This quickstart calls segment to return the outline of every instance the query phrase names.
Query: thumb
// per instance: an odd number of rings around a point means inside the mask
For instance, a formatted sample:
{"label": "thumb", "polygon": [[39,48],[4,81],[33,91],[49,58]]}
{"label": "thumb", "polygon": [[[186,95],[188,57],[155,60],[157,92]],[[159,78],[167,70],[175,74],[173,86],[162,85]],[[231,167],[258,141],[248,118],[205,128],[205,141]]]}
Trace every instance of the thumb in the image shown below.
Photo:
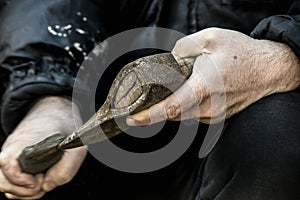
{"label": "thumb", "polygon": [[204,34],[200,31],[200,32],[195,33],[182,38],[178,40],[172,50],[172,54],[176,57],[182,58],[195,57],[203,53],[209,53],[209,51],[205,48],[208,46],[209,42],[209,40],[207,40]]}

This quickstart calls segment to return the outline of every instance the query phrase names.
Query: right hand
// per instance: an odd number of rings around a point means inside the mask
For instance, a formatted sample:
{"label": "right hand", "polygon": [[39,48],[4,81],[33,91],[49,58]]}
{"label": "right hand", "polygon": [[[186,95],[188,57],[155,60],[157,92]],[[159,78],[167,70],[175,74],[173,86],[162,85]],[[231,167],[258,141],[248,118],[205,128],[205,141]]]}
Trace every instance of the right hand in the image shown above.
{"label": "right hand", "polygon": [[195,119],[205,123],[218,123],[225,119],[231,117],[262,98],[275,93],[280,93],[290,91],[299,87],[300,81],[300,62],[290,47],[282,43],[269,40],[260,40],[254,39],[240,32],[227,29],[215,28],[208,28],[178,40],[172,51],[173,54],[180,58],[194,58],[193,72],[189,78],[179,89],[162,101],[146,109],[127,118],[127,124],[131,126],[144,126],[166,120],[176,120]]}
{"label": "right hand", "polygon": [[[52,190],[56,187],[70,182],[80,167],[86,155],[87,151],[85,147],[81,147],[73,149],[66,150],[61,160],[45,172],[47,173],[34,175],[23,173],[18,163],[17,159],[22,151],[25,147],[34,144],[56,132],[66,133],[66,135],[72,133],[76,128],[76,126],[80,126],[82,123],[78,109],[76,108],[72,111],[72,102],[66,99],[58,97],[46,97],[35,104],[25,118],[20,123],[11,135],[6,140],[2,147],[0,155],[0,191],[5,193],[6,197],[10,199],[39,199],[47,192]],[[75,126],[75,122],[80,123]]]}

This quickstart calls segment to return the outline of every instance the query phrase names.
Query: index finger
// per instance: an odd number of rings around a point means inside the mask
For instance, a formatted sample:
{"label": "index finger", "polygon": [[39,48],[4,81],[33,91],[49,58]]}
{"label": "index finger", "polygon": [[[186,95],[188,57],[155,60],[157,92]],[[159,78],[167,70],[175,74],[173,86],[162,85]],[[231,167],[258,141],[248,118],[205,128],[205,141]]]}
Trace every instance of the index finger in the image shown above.
{"label": "index finger", "polygon": [[172,50],[172,54],[173,54],[178,57],[183,58],[185,58],[194,57],[194,58],[203,53],[209,53],[209,52],[206,48],[209,44],[210,41],[207,37],[205,33],[208,31],[204,30],[203,30],[198,32],[184,37],[178,40]]}
{"label": "index finger", "polygon": [[137,113],[127,117],[126,121],[129,126],[141,126],[150,125],[161,121],[168,120],[172,120],[179,117],[181,113],[187,110],[196,104],[198,104],[201,99],[196,91],[198,89],[197,85],[198,81],[196,76],[192,75],[181,87],[172,94],[162,101],[154,105],[149,108]]}
{"label": "index finger", "polygon": [[24,173],[22,172],[18,162],[17,161],[14,157],[6,154],[7,153],[2,152],[0,155],[0,166],[4,176],[13,184],[25,187],[31,188],[35,186],[37,182],[37,180],[33,175]]}

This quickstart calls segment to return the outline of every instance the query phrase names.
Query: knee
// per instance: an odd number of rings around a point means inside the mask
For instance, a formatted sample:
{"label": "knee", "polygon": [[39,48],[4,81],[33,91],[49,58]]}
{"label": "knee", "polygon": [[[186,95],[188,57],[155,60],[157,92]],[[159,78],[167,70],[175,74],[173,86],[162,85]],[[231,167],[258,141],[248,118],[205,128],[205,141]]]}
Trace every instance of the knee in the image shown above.
{"label": "knee", "polygon": [[[212,196],[217,195],[227,197],[236,197],[245,195],[249,198],[252,194],[261,197],[257,199],[284,199],[289,196],[294,197],[296,194],[299,198],[298,186],[300,183],[300,93],[290,92],[292,93],[273,95],[265,98],[257,102],[235,116],[228,120],[228,126],[226,127],[222,136],[214,148],[207,157],[202,177],[203,183],[207,182],[209,186],[202,185],[200,191],[205,195]],[[229,198],[232,199],[244,199],[242,198]],[[222,199],[230,199],[228,198],[219,198]],[[235,191],[233,196],[232,191]]]}
{"label": "knee", "polygon": [[287,162],[296,164],[300,167],[300,105],[300,92],[290,92],[288,93],[272,95],[261,100],[255,103],[228,121],[228,126],[224,134],[224,148],[232,148],[240,153],[243,158],[248,160],[252,158],[261,162],[267,161],[280,162]]}
{"label": "knee", "polygon": [[300,92],[290,92],[288,93],[272,95],[261,100],[255,103],[228,121],[228,125],[224,132],[224,134],[214,150],[211,156],[217,160],[223,160],[225,165],[230,164],[238,173],[245,174],[249,177],[258,177],[264,180],[267,176],[269,181],[280,184],[280,182],[295,184],[295,180],[300,185]]}

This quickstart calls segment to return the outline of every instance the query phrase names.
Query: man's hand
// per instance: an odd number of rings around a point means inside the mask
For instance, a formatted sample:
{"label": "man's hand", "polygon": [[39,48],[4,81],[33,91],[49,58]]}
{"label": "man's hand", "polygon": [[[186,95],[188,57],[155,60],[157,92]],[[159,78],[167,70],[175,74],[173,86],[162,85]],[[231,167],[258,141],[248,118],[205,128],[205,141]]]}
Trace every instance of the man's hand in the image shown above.
{"label": "man's hand", "polygon": [[[300,82],[300,65],[298,59],[287,45],[269,40],[256,40],[239,32],[224,29],[214,28],[209,28],[204,30],[180,39],[176,44],[172,52],[175,56],[185,58],[190,57],[195,58],[195,61],[192,75],[181,88],[164,100],[146,110],[142,111],[127,118],[127,123],[132,126],[137,125],[141,126],[150,124],[165,120],[199,119],[203,123],[216,123],[225,118],[229,118],[263,97],[272,94],[292,90],[298,87]],[[216,101],[212,104],[211,101],[214,97],[221,99],[225,99],[224,103]]]}
{"label": "man's hand", "polygon": [[31,175],[22,172],[18,163],[17,158],[25,147],[36,143],[54,133],[60,132],[63,133],[68,134],[72,133],[75,128],[75,121],[79,127],[82,124],[79,112],[75,107],[74,112],[74,116],[72,110],[72,103],[66,99],[58,97],[48,97],[41,100],[33,106],[31,110],[14,131],[7,139],[2,147],[0,158],[0,191],[5,193],[7,198],[20,199],[37,199],[42,197],[46,192],[51,190],[70,181],[76,173],[85,157],[86,153],[86,149],[83,147],[70,150],[67,150],[60,161],[53,166],[44,174]]}

